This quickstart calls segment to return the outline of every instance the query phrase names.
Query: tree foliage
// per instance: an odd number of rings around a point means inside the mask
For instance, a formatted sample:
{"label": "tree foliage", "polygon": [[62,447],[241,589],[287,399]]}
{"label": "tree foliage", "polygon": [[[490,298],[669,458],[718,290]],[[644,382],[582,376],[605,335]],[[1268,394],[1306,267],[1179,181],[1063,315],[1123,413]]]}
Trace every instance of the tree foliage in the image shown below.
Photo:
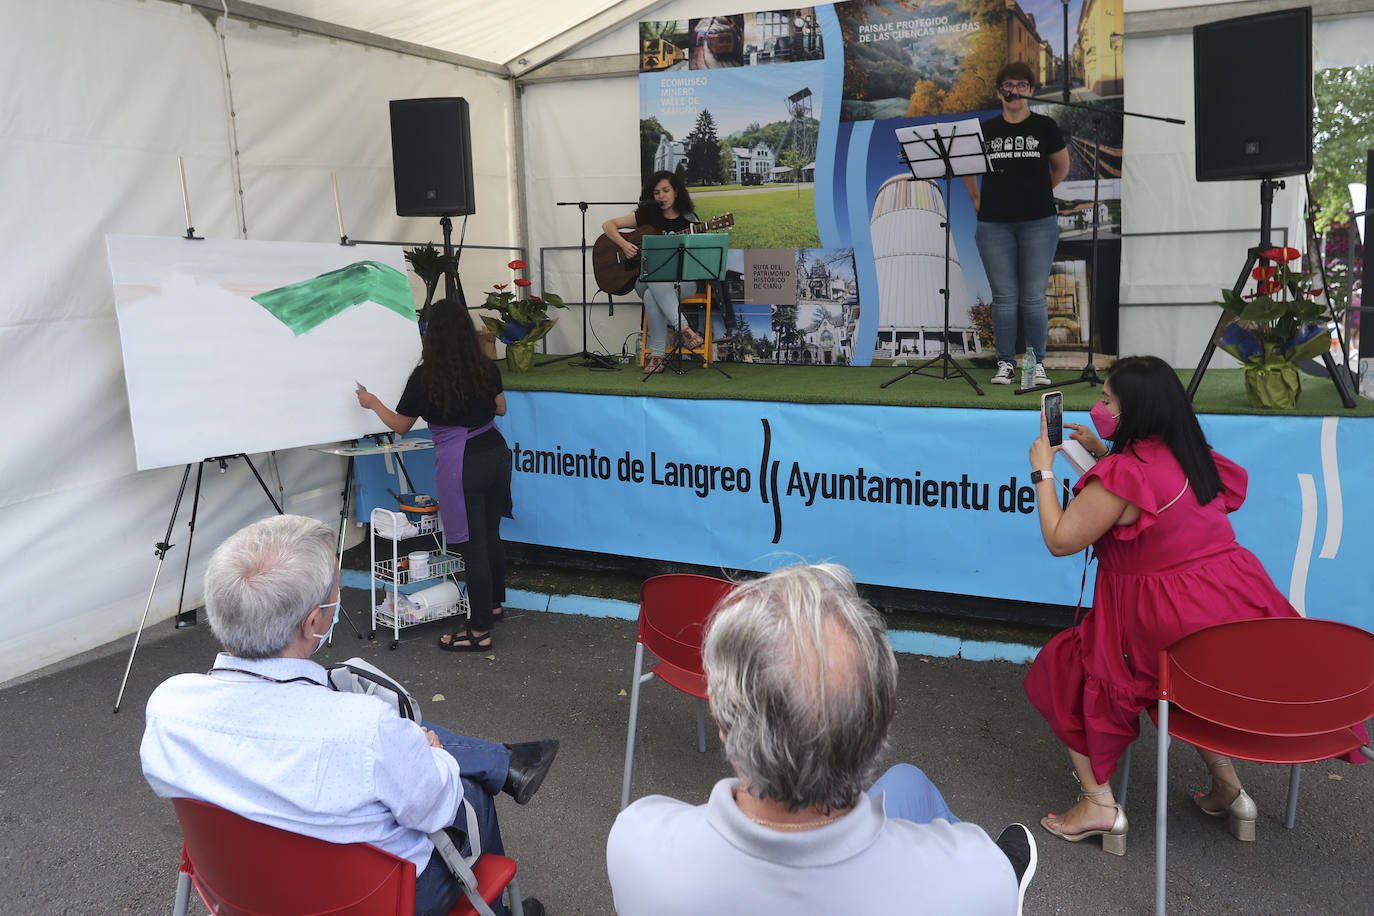
{"label": "tree foliage", "polygon": [[1374,66],[1333,68],[1316,72],[1314,81],[1315,99],[1313,147],[1314,165],[1313,202],[1319,209],[1316,219],[1316,228],[1323,233],[1345,220],[1351,206],[1347,184],[1366,180],[1367,151],[1374,147]]}
{"label": "tree foliage", "polygon": [[695,185],[720,183],[722,179],[720,145],[715,120],[708,109],[703,109],[698,116],[693,129],[686,137],[687,168],[686,173],[688,182]]}
{"label": "tree foliage", "polygon": [[640,120],[640,152],[641,176],[645,179],[654,172],[654,157],[660,141],[660,135],[666,135],[670,141],[674,139],[672,133],[659,122],[656,117],[651,116]]}

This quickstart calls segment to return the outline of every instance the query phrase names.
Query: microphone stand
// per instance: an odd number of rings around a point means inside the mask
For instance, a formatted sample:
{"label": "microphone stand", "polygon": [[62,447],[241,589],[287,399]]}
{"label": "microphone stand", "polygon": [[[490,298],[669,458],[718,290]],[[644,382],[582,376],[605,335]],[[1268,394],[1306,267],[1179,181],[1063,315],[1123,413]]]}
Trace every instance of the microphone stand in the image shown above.
{"label": "microphone stand", "polygon": [[[1099,155],[1100,146],[1099,132],[1094,124],[1092,169],[1094,196],[1092,210],[1092,233],[1090,267],[1092,278],[1087,309],[1088,317],[1087,353],[1085,365],[1077,379],[1013,390],[1013,394],[1020,395],[1065,387],[1078,384],[1100,385],[1103,379],[1098,373],[1094,364],[1095,340],[1097,329],[1097,321],[1094,313],[1097,301],[1099,238],[1099,196],[1100,192]],[[1036,98],[1016,93],[1000,93],[1005,100],[1021,99],[1084,110],[1100,117],[1111,116],[1119,118],[1134,117],[1156,120],[1181,125],[1187,122],[1177,118],[1122,111],[1048,98]]]}
{"label": "microphone stand", "polygon": [[587,210],[589,206],[626,205],[620,202],[567,201],[569,202],[556,202],[556,206],[576,205],[581,213],[581,279],[582,309],[582,347],[579,352],[557,357],[538,364],[542,366],[574,358],[582,359],[584,368],[607,371],[619,371],[620,367],[606,357],[588,351],[587,345],[588,312],[589,306],[587,299],[587,255],[588,251],[587,228]]}

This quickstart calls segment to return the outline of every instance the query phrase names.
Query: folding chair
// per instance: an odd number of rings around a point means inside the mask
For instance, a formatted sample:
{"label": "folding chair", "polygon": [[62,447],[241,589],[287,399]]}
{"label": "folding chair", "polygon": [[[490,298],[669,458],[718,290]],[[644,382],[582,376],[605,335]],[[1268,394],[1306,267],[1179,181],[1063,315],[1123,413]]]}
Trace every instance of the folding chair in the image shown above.
{"label": "folding chair", "polygon": [[[632,686],[621,801],[622,809],[628,804],[631,780],[637,718],[641,685],[656,677],[674,688],[697,698],[698,751],[705,753],[705,714],[706,680],[702,668],[701,647],[705,622],[718,602],[734,588],[733,583],[712,577],[692,574],[668,574],[650,578],[642,584],[639,623]],[[648,672],[643,671],[645,647],[660,660]]]}
{"label": "folding chair", "polygon": [[1158,707],[1152,714],[1159,728],[1156,806],[1156,914],[1165,914],[1167,833],[1166,798],[1168,747],[1174,736],[1196,747],[1241,760],[1291,765],[1286,827],[1294,824],[1301,764],[1343,756],[1357,749],[1374,760],[1374,753],[1353,729],[1374,715],[1374,634],[1346,624],[1305,618],[1265,618],[1219,624],[1188,635],[1161,651]]}
{"label": "folding chair", "polygon": [[[172,800],[184,838],[173,916],[185,916],[192,884],[211,913],[225,916],[414,916],[415,864],[365,843],[337,844],[261,824],[214,805],[185,797]],[[472,869],[476,891],[489,906],[509,887],[511,912],[523,916],[514,859],[487,853],[479,858]],[[468,916],[477,912],[467,898],[461,898],[447,916]]]}
{"label": "folding chair", "polygon": [[[679,306],[679,316],[685,315],[690,308],[703,307],[702,330],[700,336],[704,339],[701,346],[692,348],[682,344],[679,351],[669,344],[664,355],[679,352],[683,355],[692,354],[701,356],[705,365],[709,365],[714,359],[713,333],[711,324],[713,299],[710,283],[704,283],[705,291],[681,298]],[[645,365],[649,352],[649,344],[646,307],[642,312],[641,325],[640,366]]]}

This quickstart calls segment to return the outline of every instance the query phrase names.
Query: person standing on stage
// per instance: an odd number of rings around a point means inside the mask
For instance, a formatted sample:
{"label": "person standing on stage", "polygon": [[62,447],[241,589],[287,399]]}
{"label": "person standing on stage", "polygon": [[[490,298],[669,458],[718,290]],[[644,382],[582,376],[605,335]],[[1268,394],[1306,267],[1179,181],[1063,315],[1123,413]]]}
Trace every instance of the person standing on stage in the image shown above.
{"label": "person standing on stage", "polygon": [[1051,383],[1044,369],[1048,329],[1046,289],[1059,236],[1057,210],[1053,190],[1066,176],[1069,169],[1068,153],[1059,128],[1052,118],[1030,111],[1026,97],[1037,87],[1031,66],[1015,60],[1004,65],[995,77],[1004,112],[980,123],[993,170],[982,177],[981,187],[971,175],[963,178],[978,217],[975,239],[992,293],[991,309],[998,364],[992,384],[1012,384],[1016,368],[1016,335],[1019,318],[1026,345],[1035,351],[1034,382],[1038,385]]}
{"label": "person standing on stage", "polygon": [[510,492],[511,453],[493,418],[507,414],[500,370],[483,354],[473,323],[464,309],[443,298],[431,305],[419,365],[412,371],[395,411],[388,409],[375,395],[360,387],[356,392],[359,404],[375,413],[391,430],[404,435],[420,416],[427,421],[436,447],[436,489],[446,540],[464,556],[470,615],[466,629],[439,637],[439,646],[446,651],[491,651],[491,625],[504,614],[506,560],[499,530],[501,517],[513,517]]}
{"label": "person standing on stage", "polygon": [[[681,232],[697,221],[689,193],[678,174],[668,171],[658,171],[651,176],[642,189],[638,208],[632,213],[608,220],[602,224],[604,234],[622,249],[626,258],[638,257],[639,247],[627,239],[619,230],[651,227],[660,232]],[[664,372],[663,359],[666,347],[667,328],[676,328],[684,346],[689,349],[701,347],[705,341],[682,318],[679,311],[680,297],[680,284],[672,282],[651,282],[637,281],[634,287],[644,302],[650,356],[645,368],[648,373]]]}

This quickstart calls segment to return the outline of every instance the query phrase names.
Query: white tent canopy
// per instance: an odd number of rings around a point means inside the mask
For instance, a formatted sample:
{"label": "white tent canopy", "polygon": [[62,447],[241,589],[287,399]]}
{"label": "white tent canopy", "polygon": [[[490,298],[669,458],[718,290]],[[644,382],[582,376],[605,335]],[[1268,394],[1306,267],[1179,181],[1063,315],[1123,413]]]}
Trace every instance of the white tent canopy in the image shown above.
{"label": "white tent canopy", "polygon": [[[394,216],[387,100],[462,95],[471,105],[477,211],[465,229],[469,249],[461,262],[468,299],[476,302],[518,251],[536,267],[536,283],[576,300],[580,287],[581,213],[558,202],[624,201],[588,214],[589,242],[604,219],[630,210],[639,186],[637,21],[719,14],[718,0],[539,0],[399,2],[392,0],[278,0],[266,3],[156,0],[2,0],[5,12],[0,41],[0,215],[4,230],[0,266],[8,282],[0,306],[0,389],[10,395],[12,443],[0,465],[0,550],[11,585],[0,643],[0,682],[132,633],[140,619],[181,475],[179,468],[137,473],[104,238],[105,234],[180,236],[185,230],[177,157],[184,159],[193,225],[206,238],[328,242],[340,235],[331,186],[336,179],[346,232],[353,239],[417,241],[438,239],[437,221]],[[1198,186],[1192,179],[1192,129],[1132,124],[1127,126],[1121,337],[1133,349],[1189,364],[1216,316],[1208,303],[1242,257],[1257,219],[1256,189],[1243,181]],[[1276,0],[1197,4],[1183,0],[1126,0],[1127,109],[1191,116],[1191,26],[1196,21],[1278,8]],[[224,535],[272,510],[242,462],[206,467],[185,605],[197,606],[205,557]],[[297,449],[253,457],[286,510],[336,520],[344,463],[335,457]],[[1316,0],[1318,66],[1369,62],[1372,0]],[[178,606],[191,491],[188,487],[168,561],[149,606],[149,622],[164,621]],[[611,319],[602,301],[593,307],[594,348],[616,349],[638,325],[638,309],[622,308]],[[575,312],[555,330],[548,348],[562,353],[581,348],[581,320]],[[1280,198],[1278,221],[1296,226],[1297,181]],[[736,9],[776,9],[754,1]],[[1190,234],[1220,228],[1234,235]]]}

